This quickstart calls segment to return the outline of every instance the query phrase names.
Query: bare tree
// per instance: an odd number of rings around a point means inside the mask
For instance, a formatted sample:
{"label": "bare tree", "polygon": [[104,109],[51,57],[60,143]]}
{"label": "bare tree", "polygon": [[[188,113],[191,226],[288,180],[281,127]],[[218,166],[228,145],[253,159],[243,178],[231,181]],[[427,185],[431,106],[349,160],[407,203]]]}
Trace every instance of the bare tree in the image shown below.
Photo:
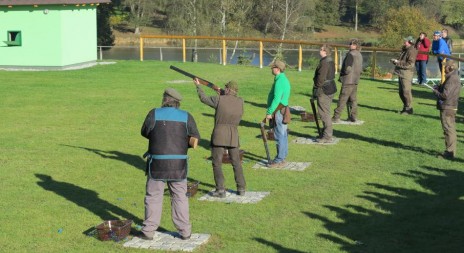
{"label": "bare tree", "polygon": [[[274,15],[277,17],[273,23],[278,30],[280,34],[280,39],[283,40],[285,39],[288,32],[292,31],[293,27],[297,24],[302,14],[303,9],[301,7],[301,0],[284,0],[286,1],[276,2],[276,10],[275,14],[282,14],[280,15]],[[277,50],[277,54],[276,58],[282,57],[282,43],[280,43]]]}
{"label": "bare tree", "polygon": [[156,7],[157,1],[149,0],[124,0],[122,4],[130,10],[129,16],[130,22],[135,26],[134,33],[139,34],[142,26],[145,26],[150,23],[152,17]]}

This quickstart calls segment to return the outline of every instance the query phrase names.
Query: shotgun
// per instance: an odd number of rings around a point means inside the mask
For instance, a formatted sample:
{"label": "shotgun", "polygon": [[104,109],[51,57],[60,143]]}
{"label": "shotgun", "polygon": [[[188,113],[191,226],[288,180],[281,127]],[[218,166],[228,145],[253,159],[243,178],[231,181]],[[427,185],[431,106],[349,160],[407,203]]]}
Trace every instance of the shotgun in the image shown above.
{"label": "shotgun", "polygon": [[351,111],[352,107],[351,106],[351,102],[352,101],[348,102],[346,106],[347,106],[347,109],[348,119],[351,119]]}
{"label": "shotgun", "polygon": [[319,138],[322,137],[321,129],[319,124],[318,115],[316,109],[315,102],[313,98],[311,98],[310,101],[312,110],[314,117],[314,118],[316,125],[319,137]]}
{"label": "shotgun", "polygon": [[197,78],[201,84],[206,86],[218,92],[220,92],[220,94],[224,94],[224,90],[212,83],[206,80],[192,74],[183,70],[172,65],[171,64],[170,69],[171,69],[188,77],[193,78],[191,79]]}
{"label": "shotgun", "polygon": [[266,133],[265,129],[266,121],[266,117],[260,124],[261,133],[265,149],[266,153],[266,157],[268,162],[268,165],[271,164],[271,160],[268,146]]}

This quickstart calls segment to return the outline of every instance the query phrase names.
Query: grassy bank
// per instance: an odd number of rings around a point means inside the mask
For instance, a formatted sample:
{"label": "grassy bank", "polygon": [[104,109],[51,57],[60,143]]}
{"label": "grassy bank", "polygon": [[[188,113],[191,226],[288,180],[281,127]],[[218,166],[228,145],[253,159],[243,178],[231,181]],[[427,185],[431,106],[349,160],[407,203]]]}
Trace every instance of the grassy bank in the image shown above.
{"label": "grassy bank", "polygon": [[[463,130],[464,106],[460,109],[458,117],[458,157],[456,161],[439,160],[434,156],[445,148],[434,97],[429,90],[414,86],[414,115],[402,116],[397,113],[401,106],[396,83],[362,80],[359,89],[359,119],[366,122],[360,126],[334,125],[334,135],[342,139],[337,145],[327,146],[290,144],[288,161],[313,162],[304,172],[251,169],[253,165],[265,156],[258,123],[265,115],[265,103],[273,78],[268,68],[185,63],[122,61],[112,65],[100,65],[89,69],[57,72],[0,72],[1,108],[0,151],[1,183],[0,252],[147,252],[143,250],[124,249],[121,243],[98,241],[86,233],[104,220],[129,218],[140,224],[144,214],[143,203],[145,179],[143,155],[147,142],[140,134],[140,128],[148,110],[160,105],[163,89],[174,86],[184,97],[181,107],[192,113],[197,122],[201,136],[200,148],[190,151],[190,178],[201,182],[198,195],[189,202],[194,233],[211,233],[211,240],[197,252],[462,252],[464,179]],[[168,68],[171,63],[220,85],[231,79],[238,80],[241,95],[246,102],[244,116],[240,126],[241,144],[245,151],[244,168],[249,191],[270,191],[270,195],[257,204],[230,204],[200,201],[196,199],[214,187],[208,145],[215,111],[200,103],[190,80]],[[310,110],[308,98],[312,85],[313,70],[300,72],[290,70],[287,74],[292,84],[291,105],[298,105]],[[290,142],[299,136],[316,136],[315,123],[300,122],[295,114],[290,127]],[[162,228],[175,231],[170,216],[169,198],[165,196]],[[225,165],[226,185],[234,190],[231,165]],[[271,144],[271,154],[275,154],[275,147]]]}

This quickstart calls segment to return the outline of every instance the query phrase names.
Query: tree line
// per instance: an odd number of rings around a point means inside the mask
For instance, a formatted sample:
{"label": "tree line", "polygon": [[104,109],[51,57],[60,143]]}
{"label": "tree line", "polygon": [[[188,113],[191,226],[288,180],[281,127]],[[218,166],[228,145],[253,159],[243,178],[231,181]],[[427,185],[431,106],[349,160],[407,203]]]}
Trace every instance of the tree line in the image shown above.
{"label": "tree line", "polygon": [[[99,17],[99,30],[111,29],[121,23],[129,25],[135,33],[143,32],[143,28],[151,26],[161,28],[166,34],[181,35],[204,35],[234,37],[254,36],[285,39],[307,39],[315,32],[323,31],[327,25],[344,26],[351,27],[355,32],[360,27],[364,27],[376,29],[383,34],[379,42],[379,46],[391,46],[398,37],[409,35],[418,35],[422,30],[430,33],[435,29],[440,29],[443,24],[459,29],[464,25],[464,6],[460,0],[358,0],[204,0],[112,0],[112,4],[99,6],[108,10],[98,12],[104,17]],[[111,38],[101,43],[112,43]],[[111,36],[107,31],[104,36]],[[102,19],[108,21],[100,23]]]}

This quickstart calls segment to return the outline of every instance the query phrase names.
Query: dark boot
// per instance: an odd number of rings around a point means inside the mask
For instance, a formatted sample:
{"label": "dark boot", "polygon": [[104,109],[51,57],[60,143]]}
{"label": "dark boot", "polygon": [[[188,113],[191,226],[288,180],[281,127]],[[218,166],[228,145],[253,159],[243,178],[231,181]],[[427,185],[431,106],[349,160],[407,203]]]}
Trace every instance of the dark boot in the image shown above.
{"label": "dark boot", "polygon": [[224,198],[226,197],[226,193],[225,190],[215,190],[215,191],[211,193],[212,198],[213,197]]}

